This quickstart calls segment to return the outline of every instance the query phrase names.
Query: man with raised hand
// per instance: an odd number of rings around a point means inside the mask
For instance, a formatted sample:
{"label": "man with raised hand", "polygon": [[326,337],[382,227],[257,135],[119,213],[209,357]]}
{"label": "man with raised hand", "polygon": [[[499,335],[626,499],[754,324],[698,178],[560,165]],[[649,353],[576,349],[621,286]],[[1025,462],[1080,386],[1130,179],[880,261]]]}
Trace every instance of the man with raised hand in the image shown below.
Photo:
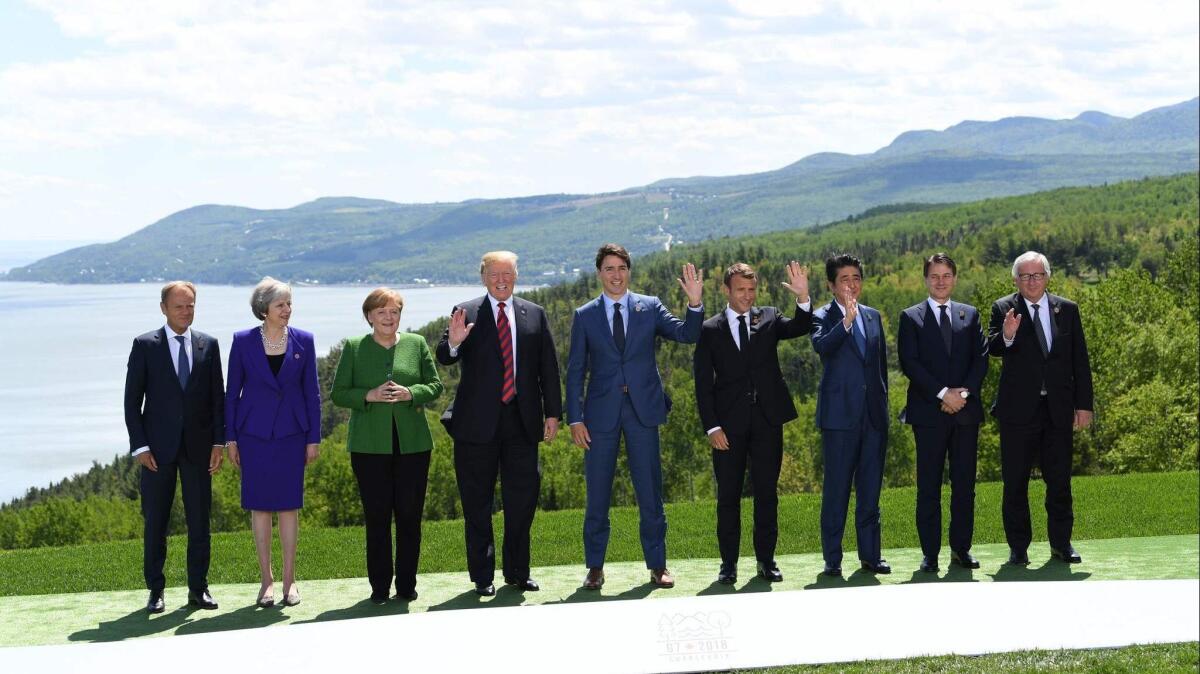
{"label": "man with raised hand", "polygon": [[782,425],[798,417],[780,368],[777,349],[779,341],[803,336],[811,331],[812,319],[806,268],[794,260],[787,265],[788,281],[781,283],[796,297],[793,318],[787,318],[778,308],[755,306],[759,277],[753,268],[742,262],[726,268],[721,289],[727,299],[727,307],[721,313],[705,321],[692,361],[699,418],[713,448],[712,457],[717,486],[717,536],[721,561],[717,582],[724,584],[736,583],[740,541],[740,507],[746,469],[749,464],[753,492],[754,514],[753,538],[758,576],[771,583],[783,580],[774,556],[778,532],[778,505],[777,488],[783,453]]}
{"label": "man with raised hand", "polygon": [[492,519],[495,482],[500,477],[504,524],[503,581],[521,591],[538,591],[540,587],[530,574],[530,531],[540,492],[539,442],[555,439],[561,414],[561,396],[557,355],[543,307],[513,295],[518,278],[517,255],[508,251],[485,252],[480,263],[480,275],[487,294],[454,307],[448,327],[436,348],[436,358],[444,365],[461,364],[460,379],[454,401],[442,418],[454,442],[454,466],[463,509],[468,570],[477,595],[494,596],[495,552]]}
{"label": "man with raised hand", "polygon": [[1001,465],[1003,485],[1002,512],[1006,538],[1010,549],[1009,564],[1027,565],[1032,533],[1027,485],[1036,460],[1046,486],[1045,504],[1051,557],[1070,564],[1082,562],[1072,545],[1073,509],[1070,481],[1073,453],[1073,430],[1082,430],[1092,423],[1093,390],[1089,359],[1078,307],[1075,303],[1046,291],[1051,272],[1047,257],[1031,250],[1017,257],[1011,269],[1017,292],[993,303],[987,341],[991,355],[1003,359],[993,414],[999,422]]}
{"label": "man with raised hand", "polygon": [[620,440],[624,437],[630,473],[639,509],[639,535],[651,581],[656,587],[673,588],[674,580],[666,565],[665,540],[667,525],[663,508],[659,426],[665,423],[670,404],[657,369],[655,345],[657,337],[683,343],[696,343],[703,322],[702,275],[692,264],[684,264],[679,282],[688,299],[685,321],[674,317],[657,297],[628,292],[632,260],[624,247],[609,243],[599,248],[595,260],[602,295],[576,309],[573,319],[566,385],[567,411],[573,442],[585,450],[586,506],[583,534],[587,572],[583,587],[594,591],[604,584],[603,568],[610,531],[609,508]]}
{"label": "man with raised hand", "polygon": [[977,308],[951,300],[957,279],[956,262],[944,253],[937,253],[924,260],[924,276],[929,298],[901,312],[897,341],[900,368],[909,380],[903,421],[912,426],[916,447],[917,500],[916,505],[916,524],[923,555],[919,570],[929,573],[938,572],[942,530],[941,493],[944,469],[948,458],[951,484],[949,539],[952,563],[968,569],[979,569],[979,563],[971,554],[979,424],[984,420],[980,391],[988,367],[987,348]]}

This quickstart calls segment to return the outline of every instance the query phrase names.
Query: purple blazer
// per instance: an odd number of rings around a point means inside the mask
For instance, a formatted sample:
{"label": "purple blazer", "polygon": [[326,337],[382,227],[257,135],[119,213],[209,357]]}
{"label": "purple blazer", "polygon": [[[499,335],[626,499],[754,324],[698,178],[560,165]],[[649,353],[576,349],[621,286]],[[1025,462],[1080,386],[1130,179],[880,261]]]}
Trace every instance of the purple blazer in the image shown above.
{"label": "purple blazer", "polygon": [[225,436],[227,441],[236,441],[242,434],[268,439],[275,439],[303,433],[306,443],[320,443],[321,404],[313,336],[310,332],[288,327],[288,341],[284,360],[277,377],[270,370],[258,327],[235,333],[229,354],[228,383],[225,399]]}

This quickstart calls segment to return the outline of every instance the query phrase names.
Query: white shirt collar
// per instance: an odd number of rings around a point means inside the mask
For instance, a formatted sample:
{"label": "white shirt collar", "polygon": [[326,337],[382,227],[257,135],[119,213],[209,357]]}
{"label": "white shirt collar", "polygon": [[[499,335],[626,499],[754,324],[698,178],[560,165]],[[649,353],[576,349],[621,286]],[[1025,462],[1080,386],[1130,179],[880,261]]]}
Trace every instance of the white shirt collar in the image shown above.
{"label": "white shirt collar", "polygon": [[163,328],[165,333],[168,338],[173,338],[177,336],[181,336],[185,337],[185,342],[190,343],[192,335],[191,334],[190,325],[182,335],[177,335],[174,331],[170,326],[165,324]]}
{"label": "white shirt collar", "polygon": [[[492,306],[493,312],[495,315],[499,310],[499,304],[500,300],[498,300],[489,293],[486,294]],[[504,300],[506,311],[511,309],[513,305],[513,298],[511,295],[508,300]]]}
{"label": "white shirt collar", "polygon": [[739,316],[747,315],[751,312],[748,310],[744,313],[740,314],[735,311],[727,304],[725,311],[728,322],[736,324],[738,315]]}
{"label": "white shirt collar", "polygon": [[604,300],[606,309],[610,307],[614,304],[621,304],[624,308],[628,308],[628,301],[629,293],[627,290],[620,298],[615,300],[605,293],[601,295]]}
{"label": "white shirt collar", "polygon": [[[940,314],[939,306],[944,306],[938,303],[933,297],[928,297],[927,300],[928,303],[935,313]],[[951,307],[952,300],[949,299],[948,298],[944,304],[947,308],[947,311],[949,311]]]}
{"label": "white shirt collar", "polygon": [[1021,298],[1025,301],[1027,308],[1031,310],[1032,304],[1038,304],[1040,309],[1047,306],[1047,293],[1043,292],[1043,295],[1037,300],[1032,302],[1026,298],[1022,294]]}

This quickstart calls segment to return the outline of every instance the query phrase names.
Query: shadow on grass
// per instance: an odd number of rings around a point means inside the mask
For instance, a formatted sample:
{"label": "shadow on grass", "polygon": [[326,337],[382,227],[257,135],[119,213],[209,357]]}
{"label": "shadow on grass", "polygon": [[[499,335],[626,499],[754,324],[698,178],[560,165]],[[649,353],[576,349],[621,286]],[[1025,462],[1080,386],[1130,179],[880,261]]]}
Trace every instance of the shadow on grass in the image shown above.
{"label": "shadow on grass", "polygon": [[242,629],[264,627],[289,620],[288,616],[277,607],[261,608],[254,605],[249,605],[230,612],[207,617],[199,616],[202,612],[197,611],[197,619],[184,623],[175,631],[176,635],[206,633]]}
{"label": "shadow on grass", "polygon": [[606,594],[603,589],[599,590],[589,590],[579,587],[572,594],[565,598],[557,601],[547,602],[547,604],[574,603],[583,603],[603,601],[626,600],[641,599],[647,597],[658,588],[649,581],[616,594]]}
{"label": "shadow on grass", "polygon": [[1093,573],[1073,570],[1072,565],[1054,560],[1050,560],[1037,568],[1008,564],[1004,564],[993,574],[989,574],[995,582],[1017,581],[1081,581],[1090,577]]}
{"label": "shadow on grass", "polygon": [[114,620],[100,622],[97,627],[81,630],[71,634],[67,637],[69,641],[98,642],[109,642],[173,631],[188,622],[192,612],[183,607],[153,618],[142,607]]}
{"label": "shadow on grass", "polygon": [[383,604],[376,604],[369,599],[364,599],[348,607],[326,611],[315,616],[308,620],[296,621],[296,624],[312,623],[371,617],[405,614],[409,613],[408,602],[393,598]]}
{"label": "shadow on grass", "polygon": [[955,564],[950,564],[946,569],[945,573],[935,572],[914,571],[910,579],[902,582],[902,584],[919,584],[949,582],[980,582],[974,575],[974,570],[961,567]]}
{"label": "shadow on grass", "polygon": [[513,586],[502,585],[497,590],[495,595],[489,598],[478,595],[473,590],[468,590],[440,604],[430,606],[428,610],[432,611],[497,607],[519,606],[524,603],[524,592]]}
{"label": "shadow on grass", "polygon": [[848,576],[828,576],[823,573],[817,575],[814,582],[804,586],[804,589],[827,589],[853,587],[877,586],[882,584],[874,573],[859,568]]}

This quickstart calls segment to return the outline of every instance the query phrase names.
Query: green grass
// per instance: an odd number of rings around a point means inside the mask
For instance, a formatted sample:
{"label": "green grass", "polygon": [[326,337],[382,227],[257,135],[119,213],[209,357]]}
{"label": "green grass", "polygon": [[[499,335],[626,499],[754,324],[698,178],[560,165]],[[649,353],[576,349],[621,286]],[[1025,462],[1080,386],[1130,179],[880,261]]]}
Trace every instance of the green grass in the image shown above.
{"label": "green grass", "polygon": [[[1200,531],[1200,495],[1197,472],[1183,472],[1074,478],[1075,540],[1194,534]],[[133,540],[57,548],[0,551],[0,596],[143,589],[141,540]],[[338,529],[303,529],[297,569],[303,579],[357,578],[365,575],[363,530],[357,526]],[[668,504],[668,555],[670,560],[717,557],[714,501]],[[535,521],[533,559],[536,566],[582,565],[581,510],[539,513]],[[781,497],[779,555],[819,552],[819,493]],[[214,534],[210,580],[212,584],[245,583],[257,581],[255,555],[249,531]],[[420,573],[465,570],[461,521],[439,521],[424,524]],[[915,489],[886,489],[881,498],[885,555],[888,549],[918,547],[914,518]],[[977,485],[975,543],[1004,543],[1000,514],[1000,483],[985,483]],[[636,508],[619,508],[612,512],[612,537],[607,557],[611,562],[641,560]],[[173,536],[168,545],[167,586],[185,585],[185,539]],[[1042,484],[1030,483],[1035,539],[1045,530]],[[743,506],[743,556],[752,560],[749,522],[751,507],[748,501]],[[845,549],[854,549],[853,526],[847,528]]]}
{"label": "green grass", "polygon": [[1039,651],[1025,651],[977,656],[950,656],[915,658],[904,660],[875,661],[821,665],[803,665],[740,671],[779,674],[798,674],[816,672],[859,674],[876,673],[897,674],[945,672],[989,674],[993,672],[1081,672],[1114,674],[1122,672],[1187,673],[1194,674],[1200,666],[1200,645],[1196,641],[1171,644],[1142,645],[1111,649]]}

